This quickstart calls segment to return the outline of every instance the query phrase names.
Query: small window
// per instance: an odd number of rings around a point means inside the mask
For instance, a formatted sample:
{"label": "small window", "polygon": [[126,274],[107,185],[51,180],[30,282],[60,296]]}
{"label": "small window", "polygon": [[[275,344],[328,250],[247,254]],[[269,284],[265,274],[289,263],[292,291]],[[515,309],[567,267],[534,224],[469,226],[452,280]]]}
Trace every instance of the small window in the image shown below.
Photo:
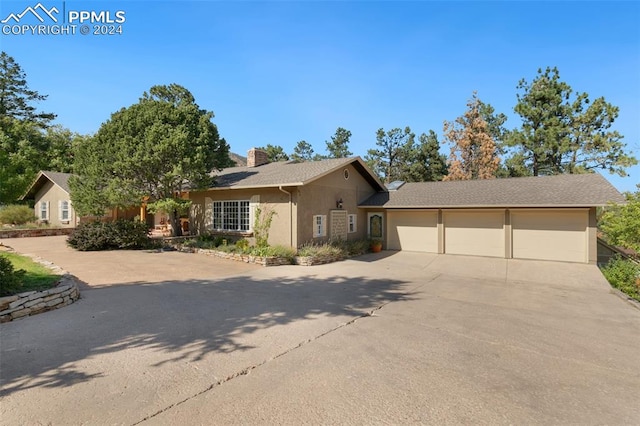
{"label": "small window", "polygon": [[344,169],[343,173],[345,181],[346,180],[350,179],[349,178],[349,171],[348,169]]}
{"label": "small window", "polygon": [[60,221],[64,222],[68,222],[70,220],[70,216],[69,201],[65,200],[64,200],[60,202]]}
{"label": "small window", "polygon": [[326,215],[314,215],[313,218],[313,237],[316,238],[326,236]]}
{"label": "small window", "polygon": [[48,220],[49,215],[48,214],[48,202],[46,201],[41,201],[40,204],[40,220]]}
{"label": "small window", "polygon": [[357,230],[357,215],[355,214],[349,214],[348,217],[348,232],[351,233],[355,233]]}

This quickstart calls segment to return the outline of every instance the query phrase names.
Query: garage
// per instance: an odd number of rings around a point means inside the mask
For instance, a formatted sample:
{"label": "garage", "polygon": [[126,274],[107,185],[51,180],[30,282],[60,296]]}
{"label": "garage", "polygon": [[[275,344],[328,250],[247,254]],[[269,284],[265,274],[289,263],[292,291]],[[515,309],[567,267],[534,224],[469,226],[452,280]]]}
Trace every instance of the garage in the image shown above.
{"label": "garage", "polygon": [[588,262],[588,227],[589,213],[587,209],[561,210],[551,210],[534,209],[530,210],[511,210],[513,258],[524,259],[553,260],[575,262]]}
{"label": "garage", "polygon": [[496,257],[505,257],[504,210],[467,210],[463,211],[444,211],[444,252],[450,254],[472,255]]}
{"label": "garage", "polygon": [[437,211],[390,211],[387,216],[389,233],[388,244],[388,248],[392,250],[402,250],[434,253],[438,253]]}

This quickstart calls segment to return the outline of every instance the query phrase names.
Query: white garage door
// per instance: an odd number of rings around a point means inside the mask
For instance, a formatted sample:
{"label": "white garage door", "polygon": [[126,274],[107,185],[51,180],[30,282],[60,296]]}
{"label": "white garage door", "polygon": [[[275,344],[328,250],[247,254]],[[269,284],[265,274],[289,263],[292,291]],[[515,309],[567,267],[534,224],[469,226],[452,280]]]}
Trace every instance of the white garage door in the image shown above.
{"label": "white garage door", "polygon": [[523,211],[511,210],[511,217],[513,240],[513,258],[532,259],[578,262],[587,262],[587,243],[588,211],[567,211],[557,210]]}
{"label": "white garage door", "polygon": [[444,212],[445,242],[445,253],[499,257],[505,257],[504,211],[493,211],[452,211]]}
{"label": "white garage door", "polygon": [[437,253],[438,245],[437,222],[437,212],[423,211],[408,211],[394,212],[390,211],[387,216],[389,233],[389,237],[387,245],[388,249]]}

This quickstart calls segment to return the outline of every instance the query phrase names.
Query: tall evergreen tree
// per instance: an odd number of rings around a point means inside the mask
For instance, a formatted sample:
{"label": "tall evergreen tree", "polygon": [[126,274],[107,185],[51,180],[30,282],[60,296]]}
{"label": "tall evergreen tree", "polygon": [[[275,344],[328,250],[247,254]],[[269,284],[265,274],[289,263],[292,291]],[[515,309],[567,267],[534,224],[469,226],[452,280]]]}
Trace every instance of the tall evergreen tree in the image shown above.
{"label": "tall evergreen tree", "polygon": [[622,141],[623,136],[614,130],[610,130],[620,110],[600,97],[591,102],[588,93],[574,93],[571,87],[561,80],[558,69],[549,67],[544,70],[539,69],[536,78],[530,83],[522,79],[516,87],[523,92],[517,95],[518,102],[514,109],[522,119],[522,127],[512,132],[506,142],[514,151],[514,156],[509,160],[517,167],[529,170],[532,175],[539,175],[586,172],[596,169],[605,169],[622,176],[626,175],[625,168],[638,163],[637,159],[625,150],[626,146]]}
{"label": "tall evergreen tree", "polygon": [[282,146],[278,145],[267,144],[267,147],[262,147],[256,148],[266,152],[269,162],[288,161],[289,157],[284,150]]}
{"label": "tall evergreen tree", "polygon": [[349,131],[341,127],[338,127],[335,133],[331,138],[331,141],[326,141],[326,146],[328,154],[328,158],[344,158],[349,157],[353,155],[348,146],[350,138],[353,134]]}
{"label": "tall evergreen tree", "polygon": [[444,127],[445,138],[451,145],[451,153],[449,159],[449,167],[448,174],[443,180],[491,179],[495,177],[500,163],[496,145],[490,134],[489,126],[482,116],[480,109],[480,102],[475,92],[467,104],[467,110],[463,116],[459,117],[453,122],[445,122]]}
{"label": "tall evergreen tree", "polygon": [[46,128],[56,115],[52,113],[38,112],[36,107],[33,104],[46,99],[48,95],[42,95],[28,87],[25,73],[17,62],[3,50],[0,54],[0,118],[11,117],[18,120],[31,123],[41,128]]}
{"label": "tall evergreen tree", "polygon": [[290,157],[291,159],[299,162],[310,161],[314,160],[314,152],[313,147],[309,143],[304,140],[300,140],[294,148],[292,155]]}
{"label": "tall evergreen tree", "polygon": [[402,176],[404,180],[412,182],[431,181],[441,181],[447,174],[446,156],[440,153],[440,145],[437,135],[433,130],[429,130],[428,134],[422,133],[419,137],[419,142],[412,151],[408,152],[407,158],[404,159],[407,167],[407,172]]}
{"label": "tall evergreen tree", "polygon": [[369,149],[367,154],[365,160],[369,166],[386,184],[396,180],[404,180],[407,173],[408,165],[406,160],[414,148],[415,134],[411,132],[411,128],[407,126],[404,130],[399,128],[395,128],[385,132],[382,127],[376,132],[376,136],[378,149]]}
{"label": "tall evergreen tree", "polygon": [[101,214],[105,208],[124,207],[139,205],[143,199],[150,198],[150,207],[169,213],[173,231],[180,236],[179,214],[187,204],[180,196],[181,191],[206,188],[211,184],[210,171],[234,165],[229,156],[229,147],[219,136],[217,128],[211,120],[214,113],[200,109],[190,92],[182,86],[172,84],[168,86],[154,86],[140,98],[139,102],[112,114],[111,118],[101,126],[96,135],[79,146],[74,161],[74,172],[79,176],[70,180],[72,201],[79,214]]}

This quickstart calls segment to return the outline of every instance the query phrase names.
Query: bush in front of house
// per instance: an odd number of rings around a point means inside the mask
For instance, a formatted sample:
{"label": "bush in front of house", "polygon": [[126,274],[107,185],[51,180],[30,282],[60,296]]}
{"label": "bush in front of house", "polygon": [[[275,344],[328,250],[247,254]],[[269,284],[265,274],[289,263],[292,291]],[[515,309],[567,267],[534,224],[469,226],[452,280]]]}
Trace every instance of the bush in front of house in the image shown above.
{"label": "bush in front of house", "polygon": [[639,301],[640,301],[640,266],[631,261],[616,257],[602,268],[602,273],[612,286],[620,290],[629,296]]}
{"label": "bush in front of house", "polygon": [[7,206],[0,208],[0,224],[23,225],[28,223],[37,221],[38,218],[34,215],[34,210],[25,205],[7,205]]}
{"label": "bush in front of house", "polygon": [[97,221],[81,223],[72,233],[67,240],[68,244],[75,249],[81,251],[92,251],[122,249],[144,249],[152,246],[152,242],[148,235],[148,227],[146,223],[139,221],[133,221],[120,219],[112,222],[105,222]]}
{"label": "bush in front of house", "polygon": [[8,296],[19,293],[23,285],[23,282],[25,271],[21,269],[15,270],[11,261],[4,256],[0,255],[0,297]]}

